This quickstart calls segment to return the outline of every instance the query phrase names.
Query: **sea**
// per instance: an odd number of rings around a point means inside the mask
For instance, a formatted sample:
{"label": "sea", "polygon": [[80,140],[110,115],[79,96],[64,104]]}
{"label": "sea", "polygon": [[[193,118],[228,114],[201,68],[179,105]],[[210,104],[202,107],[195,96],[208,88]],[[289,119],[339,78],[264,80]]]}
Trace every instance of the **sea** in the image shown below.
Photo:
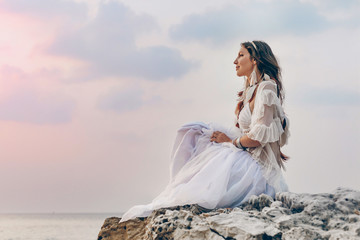
{"label": "sea", "polygon": [[121,217],[123,213],[52,213],[44,214],[46,213],[33,214],[28,213],[24,214],[0,214],[0,240],[96,240],[99,232],[106,218],[115,216],[117,217]]}

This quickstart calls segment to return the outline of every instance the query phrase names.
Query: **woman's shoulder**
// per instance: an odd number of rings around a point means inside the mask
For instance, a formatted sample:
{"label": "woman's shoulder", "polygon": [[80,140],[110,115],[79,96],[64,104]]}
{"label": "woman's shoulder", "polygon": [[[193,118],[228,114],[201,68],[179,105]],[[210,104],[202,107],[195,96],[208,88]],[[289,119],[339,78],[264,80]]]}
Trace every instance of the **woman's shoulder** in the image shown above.
{"label": "woman's shoulder", "polygon": [[269,79],[264,79],[259,83],[259,87],[258,87],[260,91],[265,90],[270,90],[276,93],[277,89],[277,84],[275,80],[268,78]]}
{"label": "woman's shoulder", "polygon": [[266,74],[267,78],[265,78],[259,83],[258,88],[257,95],[260,96],[256,98],[258,103],[259,102],[269,105],[269,106],[275,104],[280,106],[281,104],[279,97],[278,99],[277,90],[277,85],[276,81],[272,79],[267,75]]}

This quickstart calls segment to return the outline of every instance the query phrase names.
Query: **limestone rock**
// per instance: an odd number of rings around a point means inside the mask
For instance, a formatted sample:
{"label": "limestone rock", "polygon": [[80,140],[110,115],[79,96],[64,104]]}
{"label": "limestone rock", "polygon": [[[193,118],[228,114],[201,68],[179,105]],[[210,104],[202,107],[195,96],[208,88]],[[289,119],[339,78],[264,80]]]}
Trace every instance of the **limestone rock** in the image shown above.
{"label": "limestone rock", "polygon": [[333,193],[313,194],[300,194],[288,192],[278,193],[274,199],[266,195],[253,196],[243,205],[234,209],[223,208],[208,210],[196,205],[179,206],[155,210],[148,218],[137,218],[119,224],[120,218],[114,217],[106,219],[98,236],[98,240],[141,240],[146,239],[155,240],[178,239],[212,239],[216,240],[247,239],[335,239],[360,239],[360,191],[343,188],[338,188]]}

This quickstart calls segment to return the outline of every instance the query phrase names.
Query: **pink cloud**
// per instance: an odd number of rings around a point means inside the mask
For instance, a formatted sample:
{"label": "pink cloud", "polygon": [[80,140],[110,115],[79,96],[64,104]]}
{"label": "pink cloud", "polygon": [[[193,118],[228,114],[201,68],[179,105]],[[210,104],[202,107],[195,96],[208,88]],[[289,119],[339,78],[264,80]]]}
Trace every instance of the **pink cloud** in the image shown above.
{"label": "pink cloud", "polygon": [[40,90],[37,81],[32,76],[25,73],[20,69],[8,66],[3,66],[0,70],[0,84],[4,93],[0,101],[0,120],[11,121],[26,122],[38,124],[49,124],[62,123],[71,121],[75,102],[70,98],[62,94],[56,92]]}

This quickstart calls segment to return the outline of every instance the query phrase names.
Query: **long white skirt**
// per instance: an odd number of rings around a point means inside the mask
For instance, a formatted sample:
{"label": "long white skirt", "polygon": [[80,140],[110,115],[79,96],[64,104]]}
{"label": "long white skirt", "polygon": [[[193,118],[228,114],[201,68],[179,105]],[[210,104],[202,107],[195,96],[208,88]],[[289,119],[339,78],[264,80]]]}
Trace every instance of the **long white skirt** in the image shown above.
{"label": "long white skirt", "polygon": [[[238,133],[235,128],[229,129],[225,129],[219,126],[198,122],[194,122],[182,126],[178,131],[171,158],[170,175],[170,181],[164,191],[149,204],[145,205],[138,205],[131,208],[122,216],[121,222],[137,217],[145,217],[151,214],[152,210],[167,207],[190,204],[197,204],[202,207],[210,209],[222,207],[235,207],[248,200],[253,195],[258,195],[264,193],[275,198],[275,189],[267,183],[263,176],[261,167],[251,156],[248,152],[237,148],[230,143],[220,143],[210,142],[210,137],[214,131],[222,131],[230,137],[235,138]],[[283,186],[287,187],[283,179]]]}

